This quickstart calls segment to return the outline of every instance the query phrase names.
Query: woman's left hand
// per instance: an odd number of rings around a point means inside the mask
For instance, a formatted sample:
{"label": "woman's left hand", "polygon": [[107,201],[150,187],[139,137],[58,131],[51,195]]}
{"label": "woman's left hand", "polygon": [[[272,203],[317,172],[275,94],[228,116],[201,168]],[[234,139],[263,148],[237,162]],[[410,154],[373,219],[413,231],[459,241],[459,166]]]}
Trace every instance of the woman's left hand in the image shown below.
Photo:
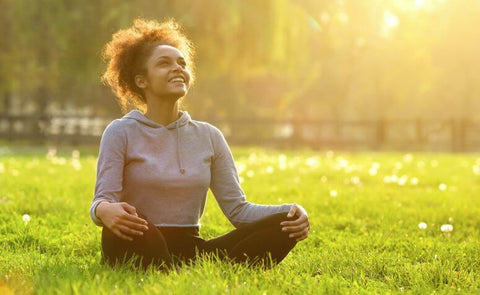
{"label": "woman's left hand", "polygon": [[297,204],[293,204],[290,210],[287,215],[287,217],[292,217],[296,216],[297,218],[291,221],[284,221],[279,224],[282,226],[282,231],[289,233],[289,238],[295,238],[297,242],[306,239],[308,235],[310,227],[309,221],[306,210],[301,206]]}

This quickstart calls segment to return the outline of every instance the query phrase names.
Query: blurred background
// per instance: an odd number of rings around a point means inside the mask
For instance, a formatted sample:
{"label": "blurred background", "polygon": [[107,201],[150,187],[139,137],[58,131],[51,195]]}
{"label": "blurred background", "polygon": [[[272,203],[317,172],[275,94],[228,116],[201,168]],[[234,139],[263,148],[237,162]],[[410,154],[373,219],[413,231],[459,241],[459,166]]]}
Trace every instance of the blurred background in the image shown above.
{"label": "blurred background", "polygon": [[196,45],[197,82],[184,101],[184,107],[194,119],[208,121],[220,128],[231,143],[295,147],[354,149],[381,149],[443,151],[477,151],[480,145],[480,1],[474,0],[217,0],[201,1],[55,0],[0,0],[0,138],[5,142],[72,144],[97,143],[106,125],[113,119],[122,115],[111,91],[99,81],[105,65],[100,52],[115,31],[131,26],[133,18],[140,17],[162,21],[172,17],[183,25],[184,31]]}

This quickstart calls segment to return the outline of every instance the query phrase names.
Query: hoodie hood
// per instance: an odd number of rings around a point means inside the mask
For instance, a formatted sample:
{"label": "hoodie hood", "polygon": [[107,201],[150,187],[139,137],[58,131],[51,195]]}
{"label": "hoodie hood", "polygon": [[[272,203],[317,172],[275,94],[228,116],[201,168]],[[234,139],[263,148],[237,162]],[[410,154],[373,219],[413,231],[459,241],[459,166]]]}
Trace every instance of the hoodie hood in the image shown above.
{"label": "hoodie hood", "polygon": [[181,136],[181,127],[186,126],[191,120],[191,116],[185,111],[179,111],[180,117],[176,120],[165,126],[147,118],[144,114],[137,110],[133,110],[123,116],[123,119],[133,119],[140,123],[153,128],[165,128],[169,130],[176,129],[177,137],[176,135],[177,141],[177,154],[179,165],[179,172],[185,175],[186,171],[183,164],[183,158],[181,152],[181,148],[182,143]]}
{"label": "hoodie hood", "polygon": [[147,126],[154,128],[166,128],[170,130],[173,129],[185,126],[191,119],[190,115],[185,111],[179,111],[180,115],[181,114],[179,118],[175,121],[165,126],[158,123],[149,119],[143,114],[139,111],[137,110],[133,110],[123,116],[124,119],[133,119]]}

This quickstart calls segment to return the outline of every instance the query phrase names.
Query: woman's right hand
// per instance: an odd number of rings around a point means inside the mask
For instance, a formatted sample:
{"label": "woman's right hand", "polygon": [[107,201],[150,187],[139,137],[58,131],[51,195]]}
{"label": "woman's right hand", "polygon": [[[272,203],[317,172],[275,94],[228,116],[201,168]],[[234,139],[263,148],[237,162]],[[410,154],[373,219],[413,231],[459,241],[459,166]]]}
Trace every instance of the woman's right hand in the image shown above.
{"label": "woman's right hand", "polygon": [[105,226],[117,236],[125,240],[132,241],[134,236],[142,236],[144,231],[148,231],[147,221],[139,217],[134,207],[125,202],[111,203],[105,201],[98,204],[96,208],[96,215],[102,222],[104,226]]}

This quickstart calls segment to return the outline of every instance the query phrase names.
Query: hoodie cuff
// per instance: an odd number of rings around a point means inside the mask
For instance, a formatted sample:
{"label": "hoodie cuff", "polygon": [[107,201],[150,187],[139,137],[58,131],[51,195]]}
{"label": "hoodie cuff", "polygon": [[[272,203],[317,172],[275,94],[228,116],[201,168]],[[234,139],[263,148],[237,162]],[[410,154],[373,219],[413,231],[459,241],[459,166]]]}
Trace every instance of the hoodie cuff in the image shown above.
{"label": "hoodie cuff", "polygon": [[99,219],[96,215],[96,208],[100,202],[107,201],[103,199],[98,199],[100,200],[95,200],[92,204],[90,210],[90,216],[93,222],[98,226],[103,226],[101,219]]}

